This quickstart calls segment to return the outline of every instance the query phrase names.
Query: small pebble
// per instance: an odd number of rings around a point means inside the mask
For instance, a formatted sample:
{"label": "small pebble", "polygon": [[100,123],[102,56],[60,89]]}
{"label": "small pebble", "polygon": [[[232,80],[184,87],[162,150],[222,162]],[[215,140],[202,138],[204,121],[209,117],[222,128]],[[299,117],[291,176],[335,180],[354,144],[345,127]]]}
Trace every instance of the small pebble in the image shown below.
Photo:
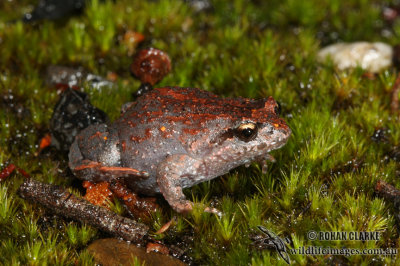
{"label": "small pebble", "polygon": [[134,58],[133,62],[131,66],[131,72],[143,83],[147,83],[153,86],[164,78],[171,70],[171,62],[168,54],[160,50],[153,48],[149,48],[140,51]]}
{"label": "small pebble", "polygon": [[376,73],[392,65],[393,48],[390,45],[380,42],[371,43],[367,42],[356,42],[352,43],[339,43],[330,45],[321,49],[318,53],[318,60],[321,62],[325,62],[329,58],[331,58],[336,67],[342,70],[359,66],[364,69],[371,72]]}

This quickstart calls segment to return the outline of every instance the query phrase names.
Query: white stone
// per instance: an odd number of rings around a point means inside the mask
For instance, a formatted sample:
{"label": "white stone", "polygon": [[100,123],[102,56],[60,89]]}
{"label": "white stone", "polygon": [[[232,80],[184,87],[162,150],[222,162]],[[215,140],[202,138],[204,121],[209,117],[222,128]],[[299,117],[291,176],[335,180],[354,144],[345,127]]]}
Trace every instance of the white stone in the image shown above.
{"label": "white stone", "polygon": [[321,49],[318,53],[318,60],[321,62],[325,62],[330,57],[336,67],[342,70],[359,66],[368,71],[376,73],[385,68],[391,66],[392,62],[393,49],[390,45],[380,42],[371,43],[367,42],[356,42],[352,43],[339,43],[330,45]]}

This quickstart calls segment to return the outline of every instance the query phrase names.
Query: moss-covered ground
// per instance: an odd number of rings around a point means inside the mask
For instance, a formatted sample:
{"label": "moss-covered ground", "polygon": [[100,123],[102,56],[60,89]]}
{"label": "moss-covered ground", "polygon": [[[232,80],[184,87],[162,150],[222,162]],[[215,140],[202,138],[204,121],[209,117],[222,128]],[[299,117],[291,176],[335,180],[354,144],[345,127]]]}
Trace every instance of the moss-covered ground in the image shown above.
{"label": "moss-covered ground", "polygon": [[[388,1],[347,0],[211,1],[213,8],[206,12],[197,12],[185,3],[179,0],[92,2],[82,15],[54,22],[45,20],[31,25],[16,21],[38,1],[0,1],[0,170],[12,163],[25,170],[34,178],[49,183],[71,186],[74,182],[67,168],[66,156],[53,150],[38,154],[39,139],[47,132],[53,108],[58,99],[57,90],[45,86],[44,77],[45,68],[52,64],[79,66],[105,77],[110,71],[119,74],[117,87],[98,90],[86,88],[93,104],[108,113],[112,119],[118,118],[121,104],[131,100],[131,94],[141,85],[129,73],[130,57],[122,36],[128,29],[146,35],[146,44],[166,51],[171,56],[173,71],[157,86],[170,85],[197,87],[225,96],[264,97],[271,95],[282,104],[283,115],[294,133],[286,146],[272,153],[278,162],[270,165],[265,175],[255,163],[249,168],[241,167],[222,177],[186,190],[186,194],[190,199],[216,205],[225,214],[221,217],[197,211],[185,216],[178,215],[168,208],[154,216],[150,224],[152,233],[156,231],[173,216],[177,215],[177,223],[158,238],[170,243],[190,245],[187,254],[195,264],[248,265],[286,264],[274,249],[253,250],[249,236],[257,225],[262,225],[283,238],[290,238],[292,247],[317,246],[340,248],[400,248],[398,228],[392,204],[374,195],[374,185],[380,178],[400,188],[399,166],[396,146],[400,146],[400,124],[397,116],[390,113],[390,91],[398,72],[395,68],[384,70],[373,79],[366,77],[360,68],[339,73],[332,64],[323,66],[316,62],[316,53],[321,46],[338,41],[381,41],[394,45],[399,40],[400,20],[389,25],[382,18],[382,10]],[[20,199],[15,190],[25,177],[14,171],[0,186],[0,265],[94,264],[93,258],[84,249],[91,241],[102,236],[95,228],[55,217],[39,206]],[[399,256],[310,256],[290,255],[292,262],[300,264],[399,264]],[[382,232],[380,241],[311,241],[306,237],[309,230],[320,231],[378,231]],[[376,129],[382,129],[386,137],[375,141],[371,139]]]}

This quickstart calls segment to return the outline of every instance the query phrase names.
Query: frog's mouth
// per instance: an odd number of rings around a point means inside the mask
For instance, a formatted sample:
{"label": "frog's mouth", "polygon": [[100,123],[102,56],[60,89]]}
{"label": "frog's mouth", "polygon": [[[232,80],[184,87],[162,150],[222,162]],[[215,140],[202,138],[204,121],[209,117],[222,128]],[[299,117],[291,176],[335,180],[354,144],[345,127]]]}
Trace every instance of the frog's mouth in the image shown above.
{"label": "frog's mouth", "polygon": [[276,128],[272,125],[265,126],[270,128],[264,128],[264,136],[260,136],[263,140],[257,147],[258,151],[263,151],[264,154],[269,152],[280,148],[286,144],[291,134],[291,129],[288,127],[284,129],[282,128]]}
{"label": "frog's mouth", "polygon": [[280,144],[277,148],[279,148],[285,145],[287,142],[292,132],[290,128],[288,126],[286,130],[281,129],[277,130],[279,131],[277,138],[277,143],[281,143]]}

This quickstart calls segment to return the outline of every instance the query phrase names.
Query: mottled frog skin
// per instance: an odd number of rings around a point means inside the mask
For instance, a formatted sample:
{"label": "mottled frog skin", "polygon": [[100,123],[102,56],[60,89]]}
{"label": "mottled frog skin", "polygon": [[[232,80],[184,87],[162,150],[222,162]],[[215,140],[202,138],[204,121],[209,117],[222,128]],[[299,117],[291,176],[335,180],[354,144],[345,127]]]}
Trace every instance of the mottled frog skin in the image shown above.
{"label": "mottled frog skin", "polygon": [[[228,173],[233,168],[256,161],[262,162],[273,159],[269,154],[270,151],[281,147],[288,141],[291,131],[284,120],[279,117],[277,104],[272,97],[258,100],[242,98],[222,98],[209,92],[194,88],[165,87],[155,89],[138,98],[135,102],[123,105],[121,117],[111,125],[102,124],[89,126],[78,135],[71,147],[69,155],[69,165],[76,176],[84,180],[97,182],[102,181],[111,181],[118,178],[123,179],[130,189],[141,194],[150,195],[161,193],[174,210],[181,213],[192,210],[193,203],[187,200],[182,192],[183,189]],[[207,208],[206,211],[214,211]]]}

